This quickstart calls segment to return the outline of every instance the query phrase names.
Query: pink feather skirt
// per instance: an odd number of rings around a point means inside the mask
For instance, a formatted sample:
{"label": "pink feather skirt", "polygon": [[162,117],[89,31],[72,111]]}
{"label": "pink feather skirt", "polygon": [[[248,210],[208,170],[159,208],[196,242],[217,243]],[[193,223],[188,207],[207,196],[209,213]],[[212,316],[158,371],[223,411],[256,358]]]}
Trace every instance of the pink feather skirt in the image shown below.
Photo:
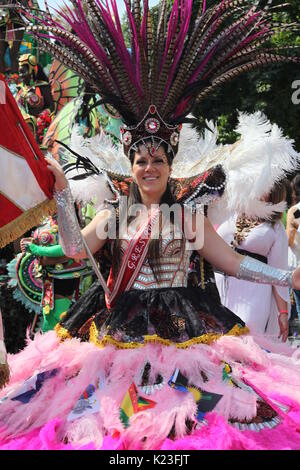
{"label": "pink feather skirt", "polygon": [[186,348],[155,341],[121,350],[111,343],[103,347],[71,337],[61,342],[54,331],[37,336],[19,354],[9,357],[12,381],[0,394],[0,449],[7,449],[185,449],[300,449],[300,351],[262,337],[225,335],[207,344],[190,342]]}

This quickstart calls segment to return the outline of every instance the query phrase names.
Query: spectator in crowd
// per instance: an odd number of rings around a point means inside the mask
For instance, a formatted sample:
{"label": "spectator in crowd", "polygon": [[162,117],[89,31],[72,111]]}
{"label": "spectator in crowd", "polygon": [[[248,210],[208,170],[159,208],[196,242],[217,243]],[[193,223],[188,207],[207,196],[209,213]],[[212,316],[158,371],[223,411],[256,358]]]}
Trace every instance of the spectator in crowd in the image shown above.
{"label": "spectator in crowd", "polygon": [[[286,229],[288,240],[288,256],[289,268],[293,269],[300,264],[300,227],[299,229],[300,221],[300,175],[296,175],[292,182],[292,186],[294,199],[294,204],[288,211],[287,216],[287,220]],[[300,291],[293,290],[293,297],[295,304],[298,317],[300,319]]]}
{"label": "spectator in crowd", "polygon": [[[288,331],[289,295],[289,289],[285,287],[276,287],[263,284],[257,284],[216,273],[216,280],[222,303],[247,323],[252,333],[265,334],[279,337],[283,341],[287,341]],[[288,244],[287,237],[282,220],[282,212],[273,214],[272,220],[253,219],[246,216],[233,217],[221,224],[217,230],[220,236],[238,252],[255,258],[277,268],[288,269]],[[286,190],[285,181],[276,184],[271,192],[266,198],[266,202],[277,204],[286,200]]]}

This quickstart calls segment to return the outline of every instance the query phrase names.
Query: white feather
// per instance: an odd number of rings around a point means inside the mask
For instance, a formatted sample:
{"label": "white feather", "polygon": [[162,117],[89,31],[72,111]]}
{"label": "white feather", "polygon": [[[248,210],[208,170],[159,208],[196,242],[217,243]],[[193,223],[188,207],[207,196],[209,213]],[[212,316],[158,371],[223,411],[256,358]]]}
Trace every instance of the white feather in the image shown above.
{"label": "white feather", "polygon": [[296,152],[293,146],[293,141],[283,136],[282,132],[277,125],[272,125],[262,113],[258,112],[252,115],[244,114],[239,114],[239,122],[236,131],[241,134],[240,140],[235,144],[227,149],[224,156],[223,165],[227,178],[227,182],[224,196],[211,207],[209,213],[211,219],[215,222],[220,222],[230,215],[245,213],[249,216],[264,218],[270,218],[274,212],[282,212],[285,207],[285,202],[275,206],[262,201],[261,198],[270,192],[275,183],[283,179],[288,173],[296,171],[300,164],[300,154]]}

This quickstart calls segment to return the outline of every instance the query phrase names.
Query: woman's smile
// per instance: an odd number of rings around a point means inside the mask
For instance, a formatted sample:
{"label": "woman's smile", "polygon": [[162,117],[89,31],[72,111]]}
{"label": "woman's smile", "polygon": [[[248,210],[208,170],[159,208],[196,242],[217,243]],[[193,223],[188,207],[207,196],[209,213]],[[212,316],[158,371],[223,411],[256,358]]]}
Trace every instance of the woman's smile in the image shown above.
{"label": "woman's smile", "polygon": [[145,176],[142,178],[146,181],[153,181],[158,179],[160,177],[158,176]]}
{"label": "woman's smile", "polygon": [[161,146],[157,149],[154,155],[150,155],[146,146],[145,145],[141,145],[138,152],[135,154],[132,169],[133,178],[139,188],[143,200],[145,195],[147,194],[147,200],[149,198],[159,199],[166,189],[171,170],[167,157],[164,150]]}

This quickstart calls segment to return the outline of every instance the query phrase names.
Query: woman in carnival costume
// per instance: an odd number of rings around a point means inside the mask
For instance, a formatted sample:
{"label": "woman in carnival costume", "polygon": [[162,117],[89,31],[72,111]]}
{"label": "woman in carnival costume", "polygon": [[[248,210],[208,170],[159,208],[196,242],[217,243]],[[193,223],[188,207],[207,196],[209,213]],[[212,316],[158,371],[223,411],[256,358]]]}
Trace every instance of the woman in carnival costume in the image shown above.
{"label": "woman in carnival costume", "polygon": [[[286,192],[284,181],[276,184],[266,199],[274,205],[282,203],[281,211],[274,213],[273,217],[267,220],[248,216],[244,214],[238,216],[235,214],[218,227],[217,233],[238,253],[250,256],[280,269],[288,269],[288,241],[284,226],[281,220],[285,206]],[[254,286],[253,284],[216,273],[216,280],[222,303],[233,311],[246,322],[252,332],[282,337],[283,342],[287,340],[288,332],[288,321],[290,296],[288,287],[262,286]]]}
{"label": "woman in carnival costume", "polygon": [[[63,252],[70,257],[87,258],[86,245],[94,254],[107,242],[106,229],[117,219],[119,229],[116,236],[109,237],[113,263],[105,293],[96,284],[98,308],[96,312],[67,316],[57,332],[66,340],[61,343],[53,331],[34,339],[23,352],[9,359],[12,372],[10,384],[2,393],[0,409],[2,448],[192,449],[239,449],[300,448],[300,370],[297,358],[290,347],[252,338],[242,320],[220,304],[215,290],[209,281],[213,266],[241,279],[274,285],[300,287],[300,273],[278,270],[247,256],[236,253],[218,236],[206,216],[207,205],[225,190],[225,173],[219,165],[191,178],[171,178],[173,160],[178,150],[181,125],[196,100],[200,101],[217,86],[241,72],[266,63],[292,59],[257,49],[273,32],[267,9],[256,5],[249,11],[244,0],[219,2],[207,10],[202,3],[196,22],[191,24],[191,1],[175,2],[167,24],[167,2],[162,2],[157,30],[153,36],[147,2],[141,23],[140,2],[126,3],[132,46],[131,56],[125,46],[115,2],[111,3],[113,12],[99,3],[89,0],[84,13],[79,2],[73,2],[76,11],[68,19],[78,37],[68,33],[48,18],[48,30],[60,39],[60,45],[45,44],[43,38],[37,39],[55,55],[59,55],[89,82],[98,87],[101,96],[118,110],[124,122],[123,147],[131,167],[131,178],[107,171],[100,172],[88,159],[79,158],[79,166],[85,166],[88,173],[99,173],[94,180],[106,205],[83,231],[84,242],[75,216],[72,195],[63,172],[57,163],[48,159],[49,167],[55,176],[60,235]],[[193,248],[197,249],[202,261],[203,287],[188,286],[188,267]],[[129,194],[128,206],[139,203],[138,218],[121,214],[120,196]],[[167,224],[164,209],[175,203],[177,212]],[[203,244],[199,242],[198,218],[202,220],[204,233]],[[90,335],[91,342],[80,342],[81,328]],[[128,231],[122,232],[124,219],[129,224]],[[112,156],[109,148],[102,159]],[[39,35],[39,27],[31,27],[32,31]]]}

